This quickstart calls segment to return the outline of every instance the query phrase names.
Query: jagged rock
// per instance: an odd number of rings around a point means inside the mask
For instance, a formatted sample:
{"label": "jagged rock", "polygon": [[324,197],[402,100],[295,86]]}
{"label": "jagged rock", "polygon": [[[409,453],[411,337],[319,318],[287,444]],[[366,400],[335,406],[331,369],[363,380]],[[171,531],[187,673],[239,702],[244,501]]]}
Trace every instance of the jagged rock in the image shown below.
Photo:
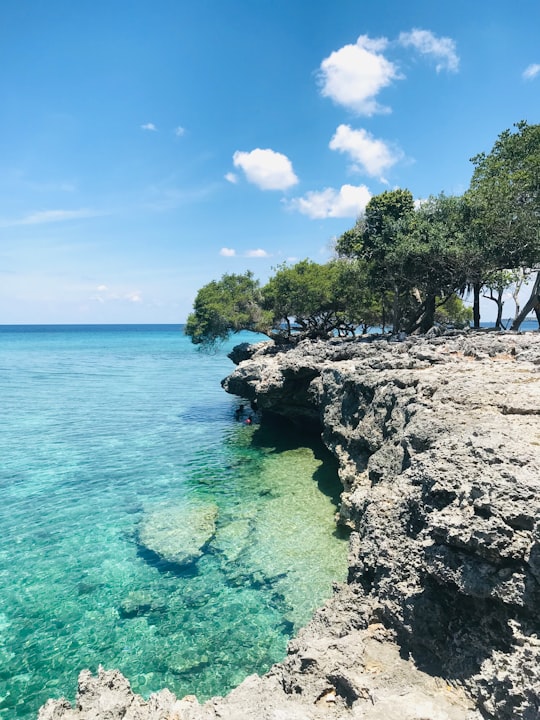
{"label": "jagged rock", "polygon": [[85,674],[76,711],[64,701],[49,702],[39,720],[146,720],[177,716],[178,720],[278,720],[360,719],[377,720],[536,720],[540,715],[540,341],[540,334],[452,332],[426,337],[404,337],[399,343],[383,339],[307,341],[279,353],[271,344],[258,345],[223,384],[228,391],[257,401],[259,409],[318,427],[339,462],[339,473],[344,487],[339,518],[351,528],[348,584],[336,587],[334,596],[290,644],[287,658],[263,677],[251,676],[226,697],[200,705],[192,698],[174,702],[169,693],[145,702],[128,693],[112,715],[101,712],[101,696],[109,691],[104,673],[91,683]]}
{"label": "jagged rock", "polygon": [[218,513],[217,505],[196,502],[175,507],[163,507],[152,511],[143,518],[138,528],[137,535],[138,543],[145,549],[167,562],[182,567],[192,564],[202,556],[204,549],[213,537],[215,533],[215,524]]}

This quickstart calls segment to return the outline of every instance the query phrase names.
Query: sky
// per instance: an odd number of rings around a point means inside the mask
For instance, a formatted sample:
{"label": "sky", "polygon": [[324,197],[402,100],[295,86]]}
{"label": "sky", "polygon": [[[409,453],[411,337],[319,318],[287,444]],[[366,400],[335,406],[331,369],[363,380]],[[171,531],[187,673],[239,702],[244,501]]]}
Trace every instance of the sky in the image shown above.
{"label": "sky", "polygon": [[[371,196],[397,187],[408,188],[418,200],[441,193],[462,194],[470,184],[473,155],[491,149],[499,133],[521,120],[540,123],[540,2],[536,0],[423,0],[366,2],[362,0],[153,0],[1,0],[0,5],[0,324],[39,323],[184,323],[199,287],[225,274],[250,270],[264,283],[279,264],[307,258],[323,263],[331,257],[334,239],[352,226]],[[495,304],[485,302],[483,319],[494,315]]]}

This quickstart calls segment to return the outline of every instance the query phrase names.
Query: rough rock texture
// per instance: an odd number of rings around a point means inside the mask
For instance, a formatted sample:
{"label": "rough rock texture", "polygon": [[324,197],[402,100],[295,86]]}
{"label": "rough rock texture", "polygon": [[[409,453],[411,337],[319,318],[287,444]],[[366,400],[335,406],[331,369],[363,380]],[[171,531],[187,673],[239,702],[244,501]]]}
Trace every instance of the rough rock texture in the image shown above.
{"label": "rough rock texture", "polygon": [[263,413],[279,414],[321,428],[325,442],[338,458],[343,486],[340,520],[352,529],[348,584],[337,587],[332,599],[290,645],[288,657],[262,678],[251,676],[228,696],[200,705],[191,697],[178,701],[165,691],[145,703],[124,687],[123,713],[100,709],[112,683],[125,684],[123,677],[101,672],[96,679],[82,674],[77,710],[62,701],[51,702],[41,710],[40,720],[176,718],[182,720],[245,719],[391,718],[426,720],[486,718],[531,720],[540,716],[540,335],[468,333],[390,341],[385,340],[306,342],[279,354],[269,344],[242,351],[236,371],[223,382],[226,390],[257,402]]}

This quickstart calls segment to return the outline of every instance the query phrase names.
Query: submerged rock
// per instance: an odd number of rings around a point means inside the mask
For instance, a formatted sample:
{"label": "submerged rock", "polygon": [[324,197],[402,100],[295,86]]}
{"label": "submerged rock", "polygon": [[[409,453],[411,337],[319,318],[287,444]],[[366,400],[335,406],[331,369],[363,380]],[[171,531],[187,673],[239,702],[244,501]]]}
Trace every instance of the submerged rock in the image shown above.
{"label": "submerged rock", "polygon": [[119,608],[119,613],[122,618],[127,619],[147,614],[153,612],[163,612],[166,608],[166,604],[161,600],[148,591],[140,590],[135,590],[130,592],[121,602]]}
{"label": "submerged rock", "polygon": [[154,554],[167,563],[171,563],[179,567],[185,567],[193,564],[201,557],[205,548],[212,539],[215,533],[218,510],[216,504],[205,504],[196,502],[176,507],[163,507],[152,511],[142,519],[137,532],[137,540],[140,546]]}

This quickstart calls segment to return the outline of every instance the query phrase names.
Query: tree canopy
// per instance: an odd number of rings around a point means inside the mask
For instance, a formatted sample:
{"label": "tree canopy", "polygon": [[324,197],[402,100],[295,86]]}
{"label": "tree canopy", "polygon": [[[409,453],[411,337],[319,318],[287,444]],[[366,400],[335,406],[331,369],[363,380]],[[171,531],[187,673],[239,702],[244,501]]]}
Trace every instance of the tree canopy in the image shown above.
{"label": "tree canopy", "polygon": [[290,342],[305,338],[327,338],[334,334],[354,335],[360,325],[364,330],[380,321],[380,311],[377,301],[369,290],[364,265],[360,262],[336,260],[323,264],[304,259],[293,265],[281,264],[263,288],[249,272],[244,275],[224,275],[221,280],[211,282],[199,290],[185,330],[194,343],[207,347],[227,338],[229,334],[243,330],[249,330],[265,334],[278,342]]}
{"label": "tree canopy", "polygon": [[[249,330],[265,334],[278,342],[352,334],[376,325],[391,326],[393,331],[425,332],[436,323],[468,323],[472,311],[464,306],[461,298],[472,288],[474,326],[480,326],[480,294],[497,303],[497,327],[501,326],[504,292],[512,285],[516,289],[540,267],[540,126],[521,122],[500,134],[491,151],[471,158],[474,168],[469,189],[461,196],[437,195],[417,203],[408,189],[391,189],[371,198],[355,225],[335,242],[336,258],[322,265],[306,259],[293,265],[281,264],[263,287],[250,271],[240,275],[229,274],[200,288],[185,330],[194,343],[207,347],[226,338],[232,331]],[[530,298],[516,315],[513,328],[518,329],[524,317],[534,309],[540,322],[540,271],[536,275]]]}

